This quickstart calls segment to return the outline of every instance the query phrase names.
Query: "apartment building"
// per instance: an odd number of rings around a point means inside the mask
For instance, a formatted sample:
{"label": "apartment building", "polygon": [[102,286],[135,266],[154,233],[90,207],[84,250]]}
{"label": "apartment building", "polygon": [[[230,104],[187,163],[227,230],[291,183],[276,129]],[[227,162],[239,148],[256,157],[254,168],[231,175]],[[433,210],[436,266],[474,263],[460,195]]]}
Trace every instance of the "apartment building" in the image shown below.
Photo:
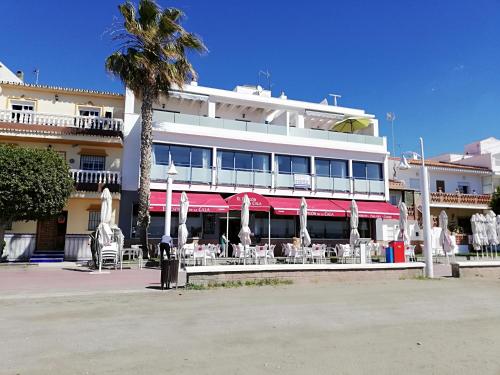
{"label": "apartment building", "polygon": [[111,190],[113,197],[113,216],[117,223],[120,206],[122,138],[124,103],[124,98],[122,94],[24,83],[20,72],[16,75],[0,64],[0,142],[14,144],[20,147],[31,147],[52,149],[61,155],[69,163],[75,184],[75,190],[63,211],[56,217],[36,222],[13,222],[6,230],[6,246],[9,261],[35,259],[41,254],[71,260],[85,260],[90,258],[89,235],[100,222],[100,192],[105,185]]}

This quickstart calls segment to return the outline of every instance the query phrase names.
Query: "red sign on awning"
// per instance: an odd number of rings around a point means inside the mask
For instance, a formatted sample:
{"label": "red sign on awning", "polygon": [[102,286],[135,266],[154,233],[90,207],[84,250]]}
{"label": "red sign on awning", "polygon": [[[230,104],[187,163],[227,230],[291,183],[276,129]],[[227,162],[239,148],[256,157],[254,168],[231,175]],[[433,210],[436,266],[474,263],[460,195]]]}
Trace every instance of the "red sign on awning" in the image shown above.
{"label": "red sign on awning", "polygon": [[[188,212],[226,213],[229,211],[229,207],[223,198],[219,194],[209,193],[187,193],[189,204]],[[166,193],[164,192],[152,191],[150,199],[150,212],[165,212],[166,200]],[[172,212],[179,212],[181,192],[172,192]]]}
{"label": "red sign on awning", "polygon": [[249,210],[252,211],[262,211],[267,212],[270,210],[270,206],[268,198],[256,193],[250,192],[240,193],[226,198],[226,201],[229,206],[229,210],[241,210],[244,195],[247,195],[250,201],[250,205]]}
{"label": "red sign on awning", "polygon": [[[306,200],[308,208],[308,215],[313,216],[336,217],[346,217],[346,211],[335,205],[331,200],[323,199],[310,198]],[[275,214],[280,215],[292,215],[296,216],[299,215],[301,200],[300,198],[278,197],[268,197],[269,202],[273,209]]]}
{"label": "red sign on awning", "polygon": [[[365,201],[356,201],[360,218],[370,218],[395,219],[399,219],[399,211],[398,207],[394,206],[387,202]],[[334,203],[346,211],[348,216],[350,216],[350,211],[351,201],[347,200],[333,200]]]}

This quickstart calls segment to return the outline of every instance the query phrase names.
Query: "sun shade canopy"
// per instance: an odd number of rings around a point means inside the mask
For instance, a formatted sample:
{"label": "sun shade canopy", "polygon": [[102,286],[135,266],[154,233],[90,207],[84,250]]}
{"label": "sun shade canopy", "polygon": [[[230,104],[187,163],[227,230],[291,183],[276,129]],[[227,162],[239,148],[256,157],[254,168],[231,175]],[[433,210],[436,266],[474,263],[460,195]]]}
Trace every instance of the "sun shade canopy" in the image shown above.
{"label": "sun shade canopy", "polygon": [[[307,207],[307,214],[312,216],[346,217],[346,211],[334,204],[333,201],[326,199],[306,199]],[[276,197],[267,197],[270,204],[273,209],[275,214],[280,215],[299,215],[301,200],[300,198]]]}
{"label": "sun shade canopy", "polygon": [[[189,201],[189,207],[188,212],[225,213],[229,211],[229,207],[225,200],[219,194],[209,193],[186,193]],[[151,212],[165,212],[166,200],[166,193],[156,191],[151,192],[150,209]],[[181,192],[172,192],[172,212],[179,212]]]}

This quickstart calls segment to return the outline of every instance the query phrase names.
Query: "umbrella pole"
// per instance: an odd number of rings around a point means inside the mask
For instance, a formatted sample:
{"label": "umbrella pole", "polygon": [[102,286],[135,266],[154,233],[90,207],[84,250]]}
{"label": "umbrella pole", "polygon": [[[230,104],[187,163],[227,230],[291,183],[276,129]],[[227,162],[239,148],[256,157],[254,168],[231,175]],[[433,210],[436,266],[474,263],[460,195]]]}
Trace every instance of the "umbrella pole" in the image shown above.
{"label": "umbrella pole", "polygon": [[[271,250],[271,213],[269,210],[268,215],[268,252],[272,251]],[[266,265],[267,263],[267,255],[269,254],[266,254]]]}
{"label": "umbrella pole", "polygon": [[228,257],[228,253],[229,239],[229,211],[227,212],[226,221],[226,242],[224,252],[224,256],[227,257]]}

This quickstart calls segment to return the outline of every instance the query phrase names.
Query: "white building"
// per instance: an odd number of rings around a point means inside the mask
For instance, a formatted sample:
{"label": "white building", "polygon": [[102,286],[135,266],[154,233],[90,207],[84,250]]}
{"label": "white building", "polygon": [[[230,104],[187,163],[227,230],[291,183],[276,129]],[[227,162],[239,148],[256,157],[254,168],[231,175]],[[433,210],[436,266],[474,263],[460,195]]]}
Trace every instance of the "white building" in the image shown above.
{"label": "white building", "polygon": [[[389,199],[388,172],[388,156],[385,137],[380,137],[377,118],[363,110],[288,99],[283,93],[278,97],[272,97],[271,92],[255,86],[238,86],[232,91],[203,87],[194,82],[180,91],[172,91],[169,97],[162,97],[154,106],[153,152],[151,208],[152,219],[150,229],[152,239],[163,234],[167,167],[170,161],[174,162],[178,171],[174,185],[174,211],[180,191],[187,191],[191,204],[187,225],[191,236],[217,242],[222,233],[228,231],[230,240],[237,241],[239,222],[238,204],[233,204],[228,198],[240,193],[252,194],[251,228],[257,241],[268,238],[268,217],[271,217],[271,236],[273,241],[298,235],[297,213],[301,196],[307,198],[309,207],[309,229],[313,240],[348,239],[349,227],[347,216],[348,206],[352,198],[358,200],[361,215],[360,230],[363,237],[375,237],[375,218],[397,217],[397,209],[387,203]],[[127,238],[135,238],[135,230],[140,151],[140,101],[127,89],[125,108],[122,195],[120,225]],[[369,119],[369,126],[353,133],[330,132],[332,126],[347,118]],[[177,230],[177,219],[173,217],[172,232],[175,237]]]}

